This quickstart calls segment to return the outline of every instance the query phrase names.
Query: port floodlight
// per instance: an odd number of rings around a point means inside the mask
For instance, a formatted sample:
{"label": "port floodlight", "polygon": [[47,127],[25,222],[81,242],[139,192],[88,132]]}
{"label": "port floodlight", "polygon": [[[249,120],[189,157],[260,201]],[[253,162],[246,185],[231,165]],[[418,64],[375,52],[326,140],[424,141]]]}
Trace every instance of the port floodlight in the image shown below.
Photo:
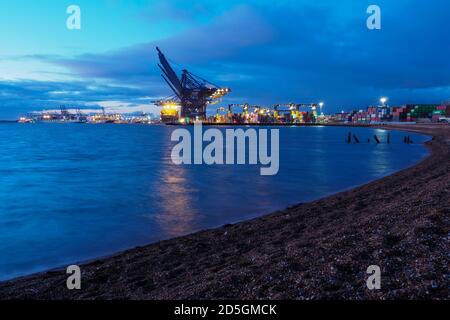
{"label": "port floodlight", "polygon": [[324,103],[325,102],[320,102],[319,104],[321,115],[324,115],[323,111]]}
{"label": "port floodlight", "polygon": [[383,104],[381,105],[385,105],[388,100],[388,98],[386,97],[382,97],[380,100],[380,102]]}

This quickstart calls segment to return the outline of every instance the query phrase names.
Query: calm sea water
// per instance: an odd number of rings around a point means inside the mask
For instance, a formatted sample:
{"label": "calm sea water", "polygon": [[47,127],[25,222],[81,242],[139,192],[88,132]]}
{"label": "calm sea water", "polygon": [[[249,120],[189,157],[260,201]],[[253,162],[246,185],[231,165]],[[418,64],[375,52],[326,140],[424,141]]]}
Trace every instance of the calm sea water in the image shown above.
{"label": "calm sea water", "polygon": [[159,240],[183,235],[202,229],[240,221],[275,211],[297,203],[309,201],[379,178],[416,163],[427,155],[427,149],[422,144],[428,137],[412,135],[415,145],[402,144],[404,133],[392,132],[392,144],[366,144],[367,139],[375,133],[384,139],[387,134],[384,130],[352,129],[365,142],[358,145],[344,143],[349,129],[325,127],[292,127],[280,128],[280,170],[278,176],[260,177],[259,166],[175,166],[170,161],[172,127],[158,126],[38,124],[34,125],[0,124],[0,279],[6,279],[90,259]]}

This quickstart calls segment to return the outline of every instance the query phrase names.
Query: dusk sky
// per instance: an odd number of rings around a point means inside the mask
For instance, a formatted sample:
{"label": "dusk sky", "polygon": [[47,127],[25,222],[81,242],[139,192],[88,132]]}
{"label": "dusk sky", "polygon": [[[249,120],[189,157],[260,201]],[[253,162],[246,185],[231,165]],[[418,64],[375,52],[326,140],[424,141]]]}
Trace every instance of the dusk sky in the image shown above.
{"label": "dusk sky", "polygon": [[[96,109],[102,106],[112,112],[148,111],[157,113],[157,108],[150,104],[153,100],[171,95],[171,91],[160,77],[155,47],[159,46],[179,71],[182,66],[214,83],[233,89],[232,93],[222,104],[247,102],[269,106],[278,103],[304,103],[325,101],[325,111],[330,112],[376,104],[381,96],[389,96],[391,104],[418,103],[439,103],[450,99],[450,0],[389,0],[348,0],[242,1],[224,0],[220,1],[84,0],[61,1],[47,0],[0,0],[0,119],[13,119],[30,111],[57,108],[60,104],[87,109]],[[367,7],[376,3],[381,9],[381,30],[369,30],[366,25]],[[67,30],[67,7],[73,3],[81,7],[81,30]]]}

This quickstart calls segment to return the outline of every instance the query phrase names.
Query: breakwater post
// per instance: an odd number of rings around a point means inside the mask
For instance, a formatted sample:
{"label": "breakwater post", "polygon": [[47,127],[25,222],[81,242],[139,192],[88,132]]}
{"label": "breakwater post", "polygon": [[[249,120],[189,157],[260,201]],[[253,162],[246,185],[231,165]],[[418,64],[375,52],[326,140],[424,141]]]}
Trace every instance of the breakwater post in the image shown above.
{"label": "breakwater post", "polygon": [[374,138],[377,144],[380,144],[381,142],[377,136],[378,135],[374,135]]}
{"label": "breakwater post", "polygon": [[405,136],[404,139],[404,143],[407,144],[412,144],[413,142],[410,136]]}

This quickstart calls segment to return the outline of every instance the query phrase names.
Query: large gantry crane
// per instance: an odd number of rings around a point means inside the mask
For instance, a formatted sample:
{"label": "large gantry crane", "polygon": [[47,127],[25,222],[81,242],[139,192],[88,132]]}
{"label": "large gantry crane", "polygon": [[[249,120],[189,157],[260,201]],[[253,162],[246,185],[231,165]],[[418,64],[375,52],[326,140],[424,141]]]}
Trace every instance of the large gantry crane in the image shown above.
{"label": "large gantry crane", "polygon": [[[179,122],[191,122],[197,120],[206,121],[206,111],[207,105],[213,103],[232,91],[227,88],[221,88],[191,73],[187,69],[182,70],[181,78],[179,78],[160,49],[157,47],[160,62],[158,65],[162,72],[162,77],[169,86],[175,95],[165,100],[156,102],[157,105],[166,108],[173,109],[175,105],[179,107],[179,114],[177,115]],[[175,122],[173,117],[168,117],[172,120],[169,122]]]}

